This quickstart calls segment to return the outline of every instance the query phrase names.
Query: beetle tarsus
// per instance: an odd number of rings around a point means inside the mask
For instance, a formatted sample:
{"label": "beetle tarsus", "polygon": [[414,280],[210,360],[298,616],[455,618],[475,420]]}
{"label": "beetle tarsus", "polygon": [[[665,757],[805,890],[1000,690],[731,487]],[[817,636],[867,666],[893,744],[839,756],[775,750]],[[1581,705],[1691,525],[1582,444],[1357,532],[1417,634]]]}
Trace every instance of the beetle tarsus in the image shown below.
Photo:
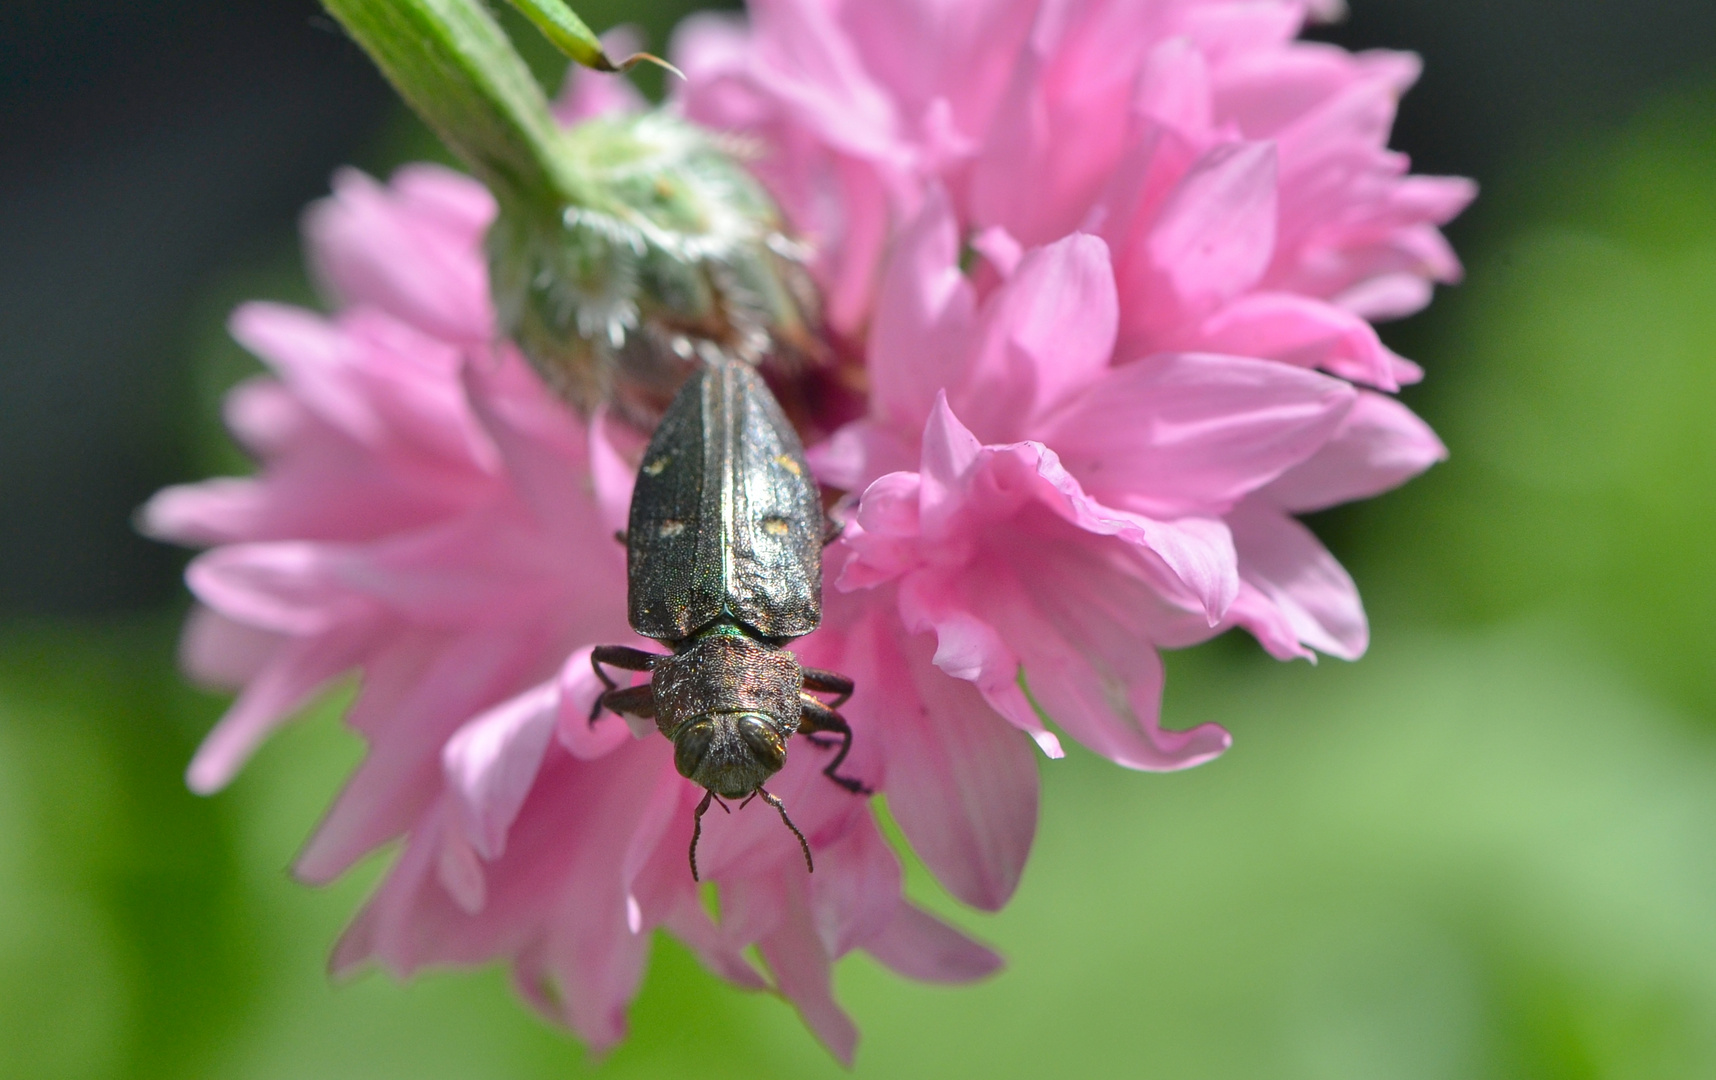
{"label": "beetle tarsus", "polygon": [[802,717],[799,731],[814,745],[825,748],[837,747],[834,756],[823,770],[824,776],[854,795],[870,795],[874,790],[856,778],[840,775],[838,770],[850,752],[853,736],[850,726],[844,718],[830,706],[806,694],[801,694]]}

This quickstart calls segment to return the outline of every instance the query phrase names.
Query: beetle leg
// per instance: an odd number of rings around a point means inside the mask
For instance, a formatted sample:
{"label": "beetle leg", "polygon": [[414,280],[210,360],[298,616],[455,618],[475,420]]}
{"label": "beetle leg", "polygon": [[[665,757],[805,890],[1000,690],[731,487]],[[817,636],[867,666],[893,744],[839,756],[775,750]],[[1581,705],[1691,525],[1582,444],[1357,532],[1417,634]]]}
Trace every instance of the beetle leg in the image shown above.
{"label": "beetle leg", "polygon": [[599,695],[598,710],[604,708],[616,713],[625,713],[650,720],[656,716],[656,706],[652,686],[645,684],[639,686],[614,689]]}
{"label": "beetle leg", "polygon": [[[801,722],[798,730],[809,737],[821,732],[830,732],[839,736],[838,750],[823,771],[825,776],[853,794],[868,795],[873,790],[856,778],[839,775],[837,771],[851,750],[852,732],[847,722],[832,708],[807,694],[801,694]],[[813,740],[818,745],[827,745],[822,740]]]}
{"label": "beetle leg", "polygon": [[854,688],[853,679],[838,673],[818,668],[803,667],[803,686],[810,690],[838,695],[834,701],[829,704],[831,708],[837,709],[851,698]]}
{"label": "beetle leg", "polygon": [[844,533],[845,523],[830,516],[825,516],[825,527],[822,541],[824,548],[836,541]]}
{"label": "beetle leg", "polygon": [[600,714],[608,695],[621,689],[603,668],[604,664],[625,670],[647,672],[652,670],[655,662],[663,657],[659,654],[654,654],[626,646],[611,645],[594,647],[591,656],[592,669],[608,690],[599,696],[593,705],[589,720],[593,724]]}

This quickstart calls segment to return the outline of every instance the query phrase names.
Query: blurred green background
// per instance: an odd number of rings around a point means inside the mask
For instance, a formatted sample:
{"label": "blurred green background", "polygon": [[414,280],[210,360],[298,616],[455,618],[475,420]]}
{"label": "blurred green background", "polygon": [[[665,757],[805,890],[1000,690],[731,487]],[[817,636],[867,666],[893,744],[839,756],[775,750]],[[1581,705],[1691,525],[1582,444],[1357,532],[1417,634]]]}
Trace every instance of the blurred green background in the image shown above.
{"label": "blurred green background", "polygon": [[[1373,653],[1359,664],[1278,665],[1234,637],[1171,658],[1167,714],[1175,725],[1219,719],[1236,733],[1228,756],[1184,775],[1132,775],[1080,753],[1046,766],[1042,832],[1017,900],[999,917],[959,913],[915,867],[910,889],[1007,953],[1010,970],[979,987],[953,991],[904,983],[857,957],[840,968],[840,994],[864,1031],[856,1072],[877,1077],[1674,1078],[1716,1076],[1716,272],[1716,60],[1707,5],[1355,2],[1352,19],[1325,37],[1424,50],[1430,73],[1406,106],[1397,140],[1427,170],[1477,174],[1485,197],[1453,231],[1470,279],[1388,337],[1431,372],[1408,396],[1450,443],[1453,459],[1402,491],[1315,522],[1360,581],[1374,618]],[[360,751],[326,706],[272,742],[228,793],[205,801],[185,793],[181,769],[223,704],[180,683],[172,655],[182,605],[167,552],[125,556],[124,513],[156,483],[238,468],[214,413],[220,390],[249,368],[219,325],[242,296],[308,299],[290,232],[291,209],[319,192],[331,163],[351,158],[376,171],[429,150],[351,52],[301,5],[256,3],[251,13],[285,45],[275,77],[195,3],[173,16],[247,62],[242,79],[343,119],[287,145],[297,179],[228,217],[229,235],[162,269],[136,253],[99,273],[177,278],[169,296],[106,314],[114,347],[69,374],[42,361],[100,343],[33,327],[0,366],[0,542],[0,1076],[28,1078],[802,1077],[840,1074],[783,1003],[719,984],[673,943],[659,940],[628,1043],[600,1063],[516,1003],[499,971],[329,983],[324,956],[382,866],[318,892],[291,884],[284,869]],[[0,158],[8,216],[57,176],[53,154],[132,144],[98,126],[58,135],[50,120],[75,116],[102,54],[43,28],[98,6],[22,4],[67,65],[60,81],[7,59],[9,116],[38,124],[36,159]],[[219,146],[218,128],[169,122],[222,85],[219,70],[188,90],[160,71],[167,103],[132,141],[187,131]],[[636,7],[581,4],[592,25],[640,21],[657,44],[687,4]],[[73,186],[66,244],[130,243],[85,211],[106,196]],[[106,471],[90,446],[131,463],[127,483],[77,481]],[[98,404],[139,385],[118,437]],[[30,314],[6,278],[7,311]],[[71,412],[31,405],[50,390]],[[55,542],[74,525],[97,540]],[[49,264],[11,258],[13,276]],[[95,44],[132,54],[111,31]]]}

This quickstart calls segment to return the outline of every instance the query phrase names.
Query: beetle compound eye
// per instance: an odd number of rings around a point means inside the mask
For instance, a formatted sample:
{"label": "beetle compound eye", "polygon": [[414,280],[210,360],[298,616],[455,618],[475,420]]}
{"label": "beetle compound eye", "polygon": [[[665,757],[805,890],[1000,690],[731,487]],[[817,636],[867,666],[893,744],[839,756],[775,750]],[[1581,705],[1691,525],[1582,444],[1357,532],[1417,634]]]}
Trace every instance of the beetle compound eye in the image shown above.
{"label": "beetle compound eye", "polygon": [[714,734],[713,726],[708,721],[701,721],[680,732],[675,741],[675,765],[680,774],[687,778],[694,778],[703,759],[709,750]]}
{"label": "beetle compound eye", "polygon": [[784,764],[785,746],[780,737],[762,717],[754,714],[745,714],[737,720],[737,729],[748,747],[761,763],[765,764],[771,772],[779,770]]}

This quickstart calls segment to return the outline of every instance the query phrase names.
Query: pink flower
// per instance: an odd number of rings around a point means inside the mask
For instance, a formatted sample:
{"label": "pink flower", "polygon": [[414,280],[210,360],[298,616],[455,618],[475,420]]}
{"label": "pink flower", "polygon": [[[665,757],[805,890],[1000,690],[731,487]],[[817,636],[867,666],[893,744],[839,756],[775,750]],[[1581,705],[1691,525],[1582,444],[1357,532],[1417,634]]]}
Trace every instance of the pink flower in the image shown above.
{"label": "pink flower", "polygon": [[[754,26],[703,16],[680,35],[689,115],[755,137],[759,170],[813,241],[839,369],[808,388],[863,387],[861,402],[806,392],[812,463],[827,485],[849,493],[844,537],[829,551],[824,628],[794,645],[806,663],[854,676],[848,773],[885,792],[891,814],[933,875],[963,902],[993,911],[1015,892],[1035,830],[1038,752],[1060,755],[1059,731],[1132,769],[1186,768],[1222,752],[1229,737],[1214,724],[1176,732],[1160,724],[1160,652],[1244,626],[1279,658],[1362,654],[1368,630],[1352,580],[1293,515],[1386,491],[1444,456],[1433,433],[1387,394],[1418,370],[1383,347],[1367,319],[1412,311],[1459,268],[1435,229],[1471,196],[1466,182],[1410,177],[1384,140],[1412,61],[1295,42],[1304,5],[1263,0],[757,0]],[[349,715],[370,750],[296,865],[306,881],[329,881],[375,848],[403,837],[404,852],[335,951],[337,968],[375,961],[402,975],[429,964],[511,960],[521,995],[601,1048],[621,1037],[653,927],[676,934],[726,979],[783,993],[836,1055],[850,1061],[857,1033],[830,993],[831,963],[857,947],[911,978],[962,982],[994,971],[997,957],[901,898],[900,867],[865,803],[819,777],[822,751],[798,744],[772,786],[816,850],[814,875],[766,806],[706,818],[698,865],[720,890],[720,919],[710,917],[684,863],[698,789],[677,775],[667,740],[608,715],[591,726],[593,645],[638,641],[626,625],[623,527],[641,441],[621,425],[575,418],[496,334],[481,247],[494,204],[473,181],[420,165],[383,184],[349,171],[306,219],[312,265],[336,305],[332,317],[263,304],[239,309],[233,333],[274,371],[232,392],[227,417],[260,473],[162,491],[144,515],[152,534],[209,548],[187,574],[200,603],[184,637],[189,670],[242,691],[189,769],[197,791],[222,787],[267,734],[333,681],[357,671],[361,689]],[[618,84],[581,73],[556,108],[562,122],[640,104]]]}
{"label": "pink flower", "polygon": [[[259,476],[165,490],[145,510],[152,534],[214,548],[193,562],[187,577],[201,604],[185,634],[186,666],[206,678],[244,689],[191,764],[190,785],[206,793],[226,784],[262,739],[332,681],[356,669],[362,689],[348,716],[370,751],[296,864],[301,879],[326,883],[378,846],[405,836],[405,853],[335,951],[340,969],[374,959],[402,975],[428,964],[511,957],[522,994],[600,1049],[622,1037],[624,1009],[640,983],[651,927],[667,927],[718,972],[744,986],[772,985],[744,954],[756,944],[778,988],[838,1055],[849,1060],[857,1033],[829,995],[831,961],[856,947],[914,978],[961,982],[992,972],[999,959],[901,898],[899,867],[865,804],[823,780],[815,749],[799,748],[773,786],[817,851],[817,874],[807,879],[798,849],[766,807],[707,819],[699,865],[722,892],[722,920],[711,920],[686,869],[691,809],[701,792],[678,776],[665,739],[635,738],[619,718],[586,721],[599,687],[589,665],[590,646],[626,640],[624,550],[612,537],[625,523],[636,443],[579,421],[547,392],[509,345],[493,346],[480,243],[492,204],[471,180],[419,165],[384,187],[354,172],[337,177],[335,196],[308,215],[313,262],[341,305],[333,318],[261,303],[239,309],[232,331],[274,371],[233,391],[227,415],[235,435],[260,459]],[[865,768],[873,753],[861,743],[852,767]]]}

